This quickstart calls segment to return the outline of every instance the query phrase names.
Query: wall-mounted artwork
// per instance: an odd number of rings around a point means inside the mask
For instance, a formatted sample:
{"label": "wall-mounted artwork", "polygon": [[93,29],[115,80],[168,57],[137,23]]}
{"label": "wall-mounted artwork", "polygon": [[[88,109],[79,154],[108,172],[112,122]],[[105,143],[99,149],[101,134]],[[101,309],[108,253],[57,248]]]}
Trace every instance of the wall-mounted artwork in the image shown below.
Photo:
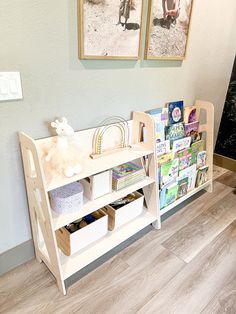
{"label": "wall-mounted artwork", "polygon": [[79,16],[78,15],[79,45],[79,51],[80,59],[139,59],[140,55],[140,48],[142,23],[143,5],[143,0],[78,0]]}
{"label": "wall-mounted artwork", "polygon": [[193,4],[193,0],[150,0],[148,20],[146,39],[145,59],[151,59],[182,60],[185,58],[188,35],[192,9]]}

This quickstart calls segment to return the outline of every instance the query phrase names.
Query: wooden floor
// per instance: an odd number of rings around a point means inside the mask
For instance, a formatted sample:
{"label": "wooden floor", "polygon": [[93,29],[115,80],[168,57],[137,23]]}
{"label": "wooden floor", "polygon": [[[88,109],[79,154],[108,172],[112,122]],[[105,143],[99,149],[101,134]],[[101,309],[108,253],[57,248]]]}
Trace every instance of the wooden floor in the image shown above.
{"label": "wooden floor", "polygon": [[191,203],[187,205],[163,223],[161,231],[153,230],[119,253],[70,287],[67,296],[62,296],[57,289],[54,279],[43,263],[39,264],[34,260],[29,262],[6,274],[0,278],[0,313],[70,313],[95,314],[152,313],[165,314],[172,313],[177,314],[212,313],[236,313],[236,196],[235,192],[236,184],[236,173],[219,168],[215,168],[214,174],[215,178],[213,194],[205,193]]}

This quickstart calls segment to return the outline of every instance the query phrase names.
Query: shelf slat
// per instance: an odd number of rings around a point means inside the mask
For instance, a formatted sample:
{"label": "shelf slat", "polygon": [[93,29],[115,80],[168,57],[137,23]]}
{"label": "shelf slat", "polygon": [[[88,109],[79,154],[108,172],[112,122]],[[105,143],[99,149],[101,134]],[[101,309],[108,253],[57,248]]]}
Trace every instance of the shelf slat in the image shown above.
{"label": "shelf slat", "polygon": [[163,215],[172,209],[176,206],[180,204],[189,198],[203,189],[204,189],[212,183],[212,180],[208,180],[207,182],[196,188],[191,191],[184,196],[178,199],[177,200],[166,207],[162,208],[160,212],[161,216]]}
{"label": "shelf slat", "polygon": [[53,229],[56,230],[80,218],[81,218],[94,211],[101,208],[118,199],[124,197],[128,194],[133,192],[139,189],[149,185],[155,182],[156,181],[150,178],[151,177],[147,177],[143,180],[138,182],[118,191],[116,191],[112,192],[92,201],[88,200],[81,209],[74,213],[66,214],[58,214],[53,211],[52,210],[53,225]]}
{"label": "shelf slat", "polygon": [[82,168],[82,172],[70,178],[63,176],[56,176],[46,183],[46,187],[47,191],[49,191],[65,185],[82,179],[115,167],[122,164],[142,157],[153,153],[153,150],[147,149],[144,145],[140,144],[136,144],[129,148],[120,151],[115,154],[116,155],[112,154],[95,159],[92,159],[88,156],[84,156],[83,157],[81,153],[81,159],[80,163]]}
{"label": "shelf slat", "polygon": [[66,279],[89,264],[103,255],[141,230],[153,222],[158,218],[152,215],[146,211],[144,213],[132,221],[128,223],[114,231],[109,232],[105,237],[92,244],[85,249],[71,256],[65,256],[60,250],[60,259],[62,266],[62,270],[64,279]]}
{"label": "shelf slat", "polygon": [[107,194],[92,201],[88,200],[87,201],[82,208],[75,213],[67,214],[58,214],[56,213],[52,210],[53,229],[56,230],[66,225],[93,212],[98,209],[111,203],[120,198],[124,197],[128,194],[138,190],[142,188],[155,182],[156,181],[148,177],[147,177],[143,180],[138,182],[118,191]]}

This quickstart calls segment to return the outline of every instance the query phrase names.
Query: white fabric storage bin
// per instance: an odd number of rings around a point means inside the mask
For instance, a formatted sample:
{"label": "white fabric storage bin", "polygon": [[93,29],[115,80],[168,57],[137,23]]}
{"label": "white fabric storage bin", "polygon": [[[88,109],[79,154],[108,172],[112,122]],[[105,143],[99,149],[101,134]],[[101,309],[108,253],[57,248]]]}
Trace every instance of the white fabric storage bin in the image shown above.
{"label": "white fabric storage bin", "polygon": [[88,199],[93,200],[94,200],[102,196],[112,192],[112,172],[109,170],[94,175],[82,180],[81,183],[83,184],[84,190],[84,194]]}
{"label": "white fabric storage bin", "polygon": [[105,206],[103,210],[107,213],[109,217],[108,220],[108,229],[112,231],[112,230],[116,229],[126,223],[130,221],[143,213],[144,196],[138,192],[136,190],[134,193],[136,197],[136,199],[130,203],[121,207],[117,210],[112,207],[111,205]]}
{"label": "white fabric storage bin", "polygon": [[83,187],[81,183],[79,182],[74,182],[72,183],[64,186],[53,190],[49,192],[49,195],[51,207],[54,211],[60,214],[65,213],[70,213],[78,211],[83,205]]}
{"label": "white fabric storage bin", "polygon": [[100,211],[104,216],[98,219],[86,226],[72,233],[71,233],[64,227],[56,231],[56,236],[58,245],[64,254],[68,256],[78,252],[94,242],[98,240],[104,236],[108,233],[108,216],[102,211]]}

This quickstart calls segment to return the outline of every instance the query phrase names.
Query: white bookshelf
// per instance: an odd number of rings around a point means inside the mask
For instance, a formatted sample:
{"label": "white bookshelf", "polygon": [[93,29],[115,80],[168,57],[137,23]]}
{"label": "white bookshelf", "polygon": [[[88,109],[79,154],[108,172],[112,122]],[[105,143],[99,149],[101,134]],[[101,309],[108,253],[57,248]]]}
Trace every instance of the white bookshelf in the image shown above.
{"label": "white bookshelf", "polygon": [[[130,143],[130,148],[114,151],[114,153],[95,159],[89,158],[92,151],[92,141],[93,135],[96,129],[85,130],[76,132],[75,137],[81,153],[80,163],[82,168],[82,172],[70,178],[68,178],[44,171],[42,160],[44,154],[57,138],[51,137],[35,140],[21,131],[19,135],[22,153],[31,221],[36,257],[39,262],[43,261],[55,277],[57,281],[58,287],[63,294],[66,295],[65,282],[66,279],[138,232],[150,224],[158,230],[161,226],[160,214],[158,205],[159,201],[156,175],[157,171],[155,151],[153,146],[154,140],[154,125],[151,117],[143,113],[134,113],[133,118],[128,124],[131,136]],[[135,218],[128,223],[113,231],[108,231],[107,235],[77,253],[68,256],[64,255],[58,247],[56,237],[56,231],[62,227],[99,209],[141,188],[143,189],[146,207],[141,215]],[[89,200],[85,198],[83,207],[76,212],[68,214],[57,214],[51,210],[49,199],[49,191],[65,185],[112,168],[130,161],[135,161],[146,165],[147,176],[142,180],[121,190],[112,192],[94,200]],[[111,134],[104,139],[104,148],[111,148],[115,146],[120,139],[120,133],[111,129]],[[147,129],[147,139],[145,143],[141,141],[142,127],[144,123]]]}
{"label": "white bookshelf", "polygon": [[[89,158],[92,151],[92,140],[95,129],[84,130],[74,133],[81,153],[80,163],[82,167],[82,172],[70,178],[49,173],[45,173],[42,162],[43,153],[54,143],[57,137],[51,137],[35,140],[23,132],[19,133],[24,169],[33,237],[36,257],[39,262],[43,261],[55,277],[60,291],[66,295],[65,280],[74,274],[147,226],[151,224],[158,230],[161,226],[161,216],[203,189],[212,191],[213,151],[213,135],[214,109],[211,103],[197,100],[195,104],[198,110],[199,119],[203,112],[205,120],[200,126],[200,131],[205,132],[207,157],[207,163],[209,167],[207,182],[171,204],[160,211],[159,202],[157,167],[157,161],[155,149],[155,138],[154,121],[150,115],[134,111],[132,120],[128,123],[131,136],[130,144],[131,148],[116,151],[112,154],[95,159]],[[71,256],[64,255],[58,247],[56,239],[56,231],[62,227],[137,190],[143,189],[145,200],[145,208],[142,214],[128,223],[113,231],[109,231],[104,237]],[[94,200],[84,198],[84,206],[75,213],[58,215],[51,210],[49,199],[49,191],[109,169],[129,161],[135,161],[145,163],[147,177],[142,180],[121,190],[112,192]],[[111,132],[104,141],[104,148],[113,148],[120,139],[119,131]],[[145,124],[146,130],[146,140],[142,143],[142,128]]]}

